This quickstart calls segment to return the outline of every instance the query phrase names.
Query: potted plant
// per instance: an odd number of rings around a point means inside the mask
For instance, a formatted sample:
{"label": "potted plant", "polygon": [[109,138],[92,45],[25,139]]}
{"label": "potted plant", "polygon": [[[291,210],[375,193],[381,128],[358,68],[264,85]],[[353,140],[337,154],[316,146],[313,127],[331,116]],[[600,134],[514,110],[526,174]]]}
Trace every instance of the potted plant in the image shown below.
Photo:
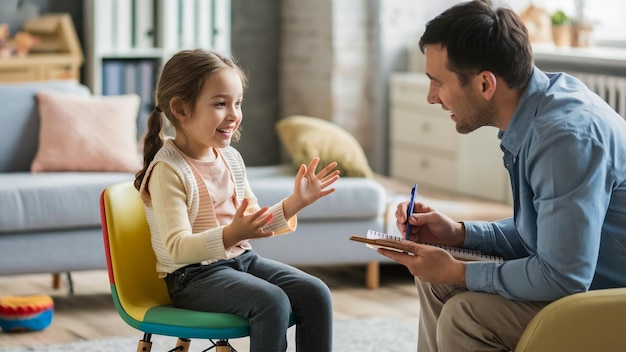
{"label": "potted plant", "polygon": [[552,25],[552,32],[553,40],[556,46],[563,47],[570,46],[571,42],[571,17],[561,10],[557,10],[550,17]]}

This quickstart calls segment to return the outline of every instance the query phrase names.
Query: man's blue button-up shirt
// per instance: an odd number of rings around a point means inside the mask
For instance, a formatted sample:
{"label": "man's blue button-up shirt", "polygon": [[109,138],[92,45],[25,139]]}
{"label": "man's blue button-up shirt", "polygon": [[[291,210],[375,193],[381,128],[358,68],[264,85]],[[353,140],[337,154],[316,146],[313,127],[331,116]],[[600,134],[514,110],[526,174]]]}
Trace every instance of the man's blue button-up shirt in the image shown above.
{"label": "man's blue button-up shirt", "polygon": [[607,104],[578,80],[564,74],[548,74],[535,68],[532,78],[522,96],[506,131],[499,131],[504,165],[509,171],[514,205],[514,217],[496,222],[465,222],[466,232],[465,246],[500,255],[506,259],[505,263],[473,262],[467,264],[466,279],[469,290],[499,294],[510,299],[549,301],[574,293],[588,290],[626,286],[626,121]]}

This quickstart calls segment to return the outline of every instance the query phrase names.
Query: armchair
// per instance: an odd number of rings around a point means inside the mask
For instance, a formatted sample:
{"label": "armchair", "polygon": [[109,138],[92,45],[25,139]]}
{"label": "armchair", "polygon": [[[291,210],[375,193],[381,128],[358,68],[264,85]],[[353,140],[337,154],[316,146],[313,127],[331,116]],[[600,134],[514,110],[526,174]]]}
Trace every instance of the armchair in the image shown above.
{"label": "armchair", "polygon": [[590,291],[576,294],[562,298],[544,307],[533,319],[526,328],[516,347],[515,352],[538,351],[566,351],[570,352],[607,351],[626,351],[626,288],[617,288]]}

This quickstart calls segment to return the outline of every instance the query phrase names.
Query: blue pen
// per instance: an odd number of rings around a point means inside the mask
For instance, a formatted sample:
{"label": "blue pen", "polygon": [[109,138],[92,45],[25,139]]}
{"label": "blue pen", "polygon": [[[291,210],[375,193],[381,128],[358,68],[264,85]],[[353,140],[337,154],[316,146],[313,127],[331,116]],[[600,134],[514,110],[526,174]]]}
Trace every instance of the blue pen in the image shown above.
{"label": "blue pen", "polygon": [[407,213],[406,232],[405,239],[409,241],[409,237],[411,230],[411,226],[408,220],[412,213],[413,213],[414,207],[415,198],[418,193],[417,189],[419,185],[415,184],[414,184],[411,191],[410,200],[408,206]]}

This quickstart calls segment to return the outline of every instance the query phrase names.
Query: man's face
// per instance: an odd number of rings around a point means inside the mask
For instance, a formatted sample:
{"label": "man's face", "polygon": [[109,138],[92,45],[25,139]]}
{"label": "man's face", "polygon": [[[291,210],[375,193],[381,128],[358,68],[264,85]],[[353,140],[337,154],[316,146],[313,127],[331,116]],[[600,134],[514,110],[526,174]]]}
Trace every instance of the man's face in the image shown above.
{"label": "man's face", "polygon": [[430,79],[430,83],[427,101],[431,104],[440,104],[444,111],[448,111],[452,120],[456,123],[456,131],[463,134],[471,132],[483,126],[494,125],[495,117],[490,101],[484,99],[481,93],[482,84],[479,75],[470,78],[466,84],[462,86],[457,75],[447,68],[448,57],[446,48],[440,45],[427,45],[425,49],[426,61],[426,74]]}

